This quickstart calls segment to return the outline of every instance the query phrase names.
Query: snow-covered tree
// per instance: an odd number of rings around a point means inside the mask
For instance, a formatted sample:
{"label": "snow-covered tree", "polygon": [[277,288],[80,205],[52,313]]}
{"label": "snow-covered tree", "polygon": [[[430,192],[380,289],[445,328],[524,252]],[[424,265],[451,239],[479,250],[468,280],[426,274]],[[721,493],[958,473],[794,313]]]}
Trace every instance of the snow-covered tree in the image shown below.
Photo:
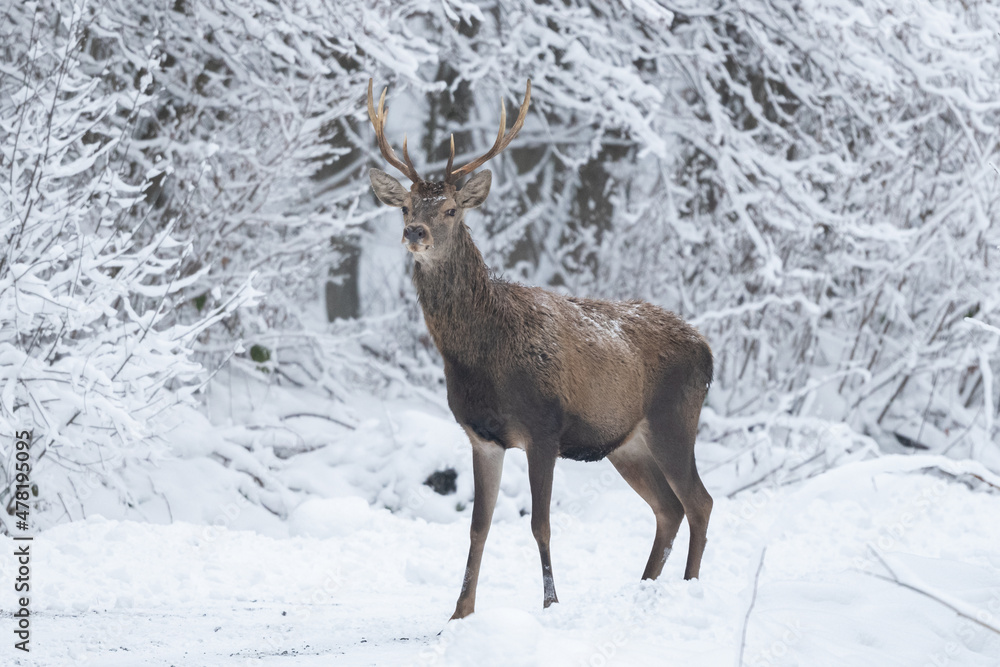
{"label": "snow-covered tree", "polygon": [[516,279],[584,296],[646,299],[672,309],[701,327],[715,349],[717,376],[704,416],[705,435],[756,456],[755,442],[822,455],[822,429],[846,421],[856,442],[902,443],[997,461],[1000,325],[998,132],[1000,124],[1000,9],[988,2],[853,0],[722,0],[709,8],[699,1],[487,0],[208,0],[204,2],[44,0],[8,5],[0,29],[0,232],[0,421],[12,430],[29,412],[47,451],[66,454],[87,465],[150,440],[157,411],[187,396],[228,359],[339,401],[350,387],[433,386],[441,379],[410,288],[398,273],[368,268],[361,320],[324,327],[314,316],[332,271],[398,221],[370,196],[366,167],[381,166],[363,101],[369,77],[388,87],[392,141],[406,134],[422,175],[441,174],[453,132],[460,161],[485,149],[495,136],[499,97],[518,105],[528,77],[534,86],[530,116],[516,143],[489,166],[495,174],[492,196],[469,223],[490,264]]}
{"label": "snow-covered tree", "polygon": [[[126,461],[148,457],[157,449],[158,417],[185,400],[205,382],[201,366],[191,359],[191,349],[198,335],[250,304],[256,295],[249,274],[242,284],[216,292],[215,303],[184,323],[172,316],[184,289],[204,276],[205,271],[183,271],[193,245],[177,240],[175,215],[153,229],[144,203],[151,183],[165,172],[154,167],[137,173],[131,160],[138,124],[152,112],[149,90],[156,63],[151,48],[142,51],[147,66],[133,79],[122,81],[87,72],[81,62],[90,20],[83,5],[53,7],[33,3],[9,6],[3,25],[3,70],[0,76],[0,151],[0,237],[4,242],[0,262],[0,427],[5,435],[30,429],[34,435],[32,456],[45,504],[55,503],[61,492],[72,493],[74,475],[93,470],[110,485]],[[3,443],[4,473],[0,499],[8,506],[12,498],[13,443]]]}
{"label": "snow-covered tree", "polygon": [[[482,239],[491,261],[532,282],[605,297],[641,296],[678,311],[702,327],[716,349],[718,377],[709,406],[738,432],[758,426],[809,429],[811,417],[842,420],[880,440],[967,451],[996,442],[998,279],[996,274],[1000,180],[996,171],[1000,90],[999,9],[988,3],[890,3],[879,1],[753,2],[698,3],[482,3],[421,9],[428,36],[442,41],[448,57],[435,74],[449,86],[444,98],[467,110],[431,124],[427,145],[439,160],[449,132],[472,128],[478,145],[488,144],[497,91],[515,99],[525,77],[534,81],[533,116],[500,171],[502,179],[486,209]],[[427,108],[432,115],[447,104],[433,94]]]}

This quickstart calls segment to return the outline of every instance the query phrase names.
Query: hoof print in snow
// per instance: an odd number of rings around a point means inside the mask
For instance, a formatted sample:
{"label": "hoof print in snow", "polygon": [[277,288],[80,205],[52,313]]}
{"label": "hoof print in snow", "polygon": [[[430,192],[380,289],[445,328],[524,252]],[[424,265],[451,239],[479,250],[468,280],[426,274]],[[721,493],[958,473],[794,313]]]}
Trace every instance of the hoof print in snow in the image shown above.
{"label": "hoof print in snow", "polygon": [[447,495],[456,492],[457,488],[456,485],[457,473],[455,469],[451,468],[437,471],[431,474],[424,482],[425,485],[430,486],[432,490],[441,495]]}

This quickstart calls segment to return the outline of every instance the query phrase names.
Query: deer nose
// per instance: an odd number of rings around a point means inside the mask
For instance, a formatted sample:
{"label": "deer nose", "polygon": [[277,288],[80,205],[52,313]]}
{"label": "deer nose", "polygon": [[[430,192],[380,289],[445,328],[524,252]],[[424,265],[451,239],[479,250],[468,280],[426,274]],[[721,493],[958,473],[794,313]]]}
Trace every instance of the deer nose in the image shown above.
{"label": "deer nose", "polygon": [[404,240],[409,243],[422,243],[429,233],[423,225],[407,225],[404,230]]}

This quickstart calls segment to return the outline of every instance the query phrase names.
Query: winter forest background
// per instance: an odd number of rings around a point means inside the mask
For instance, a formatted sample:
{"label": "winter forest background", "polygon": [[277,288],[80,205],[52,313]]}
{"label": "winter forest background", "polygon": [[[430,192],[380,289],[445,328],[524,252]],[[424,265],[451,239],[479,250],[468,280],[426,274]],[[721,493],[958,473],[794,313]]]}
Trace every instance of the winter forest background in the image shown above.
{"label": "winter forest background", "polygon": [[[517,106],[529,76],[535,89],[526,128],[493,167],[496,183],[488,203],[469,223],[489,263],[511,278],[579,295],[646,299],[680,313],[706,333],[716,354],[717,377],[704,412],[702,439],[722,444],[748,483],[818,456],[825,462],[865,447],[926,449],[999,466],[1000,208],[1000,9],[990,3],[853,1],[676,3],[630,2],[177,2],[11,2],[3,15],[0,90],[3,254],[0,258],[0,431],[34,425],[40,509],[44,525],[81,517],[81,496],[111,493],[123,507],[141,511],[165,459],[201,456],[238,476],[234,488],[280,518],[309,493],[324,493],[282,476],[296,457],[356,435],[355,403],[406,395],[442,397],[442,373],[408,280],[397,217],[373,199],[366,169],[382,165],[363,103],[368,77],[389,88],[390,134],[397,147],[407,133],[418,165],[441,172],[452,132],[461,158],[489,146],[499,113],[498,96]],[[305,390],[325,420],[239,412],[229,388],[250,382]],[[176,432],[190,405],[209,416],[199,450]],[[420,483],[444,461],[429,460],[407,480],[353,480],[374,503],[381,484]],[[392,489],[380,500],[397,510],[408,489]],[[14,450],[4,442],[8,476]]]}
{"label": "winter forest background", "polygon": [[[467,222],[488,263],[509,278],[580,296],[645,299],[677,312],[704,332],[715,352],[717,373],[703,415],[698,452],[714,496],[796,482],[847,462],[900,452],[971,458],[1000,471],[1000,171],[1000,4],[979,0],[648,0],[380,1],[328,0],[8,0],[0,19],[0,366],[0,503],[11,506],[14,431],[34,429],[34,518],[42,528],[101,513],[106,517],[222,524],[280,534],[296,507],[312,498],[357,496],[401,515],[446,521],[469,513],[471,457],[458,429],[443,439],[433,419],[448,421],[440,362],[425,330],[400,242],[401,220],[373,197],[366,171],[384,167],[364,105],[368,79],[388,88],[388,137],[398,149],[405,133],[418,170],[441,174],[453,132],[459,161],[488,148],[496,131],[500,96],[515,109],[530,77],[534,95],[525,128],[503,156],[494,160],[492,196]],[[527,478],[506,475],[503,492],[513,507],[528,510]]]}

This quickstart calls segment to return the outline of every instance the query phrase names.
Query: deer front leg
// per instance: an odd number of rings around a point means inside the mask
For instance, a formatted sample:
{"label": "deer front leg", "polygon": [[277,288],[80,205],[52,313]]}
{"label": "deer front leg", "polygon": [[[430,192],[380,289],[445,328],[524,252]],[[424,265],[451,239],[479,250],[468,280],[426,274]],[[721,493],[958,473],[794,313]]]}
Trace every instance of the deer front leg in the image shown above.
{"label": "deer front leg", "polygon": [[531,527],[539,549],[542,571],[544,594],[543,606],[547,608],[558,601],[555,589],[549,549],[550,531],[550,523],[549,516],[553,476],[556,455],[546,451],[538,451],[533,447],[528,449],[528,472],[532,500]]}
{"label": "deer front leg", "polygon": [[473,433],[469,432],[473,447],[474,501],[470,533],[470,548],[462,587],[452,619],[460,619],[474,612],[477,583],[484,548],[499,491],[504,453],[504,448],[496,444],[479,440]]}

